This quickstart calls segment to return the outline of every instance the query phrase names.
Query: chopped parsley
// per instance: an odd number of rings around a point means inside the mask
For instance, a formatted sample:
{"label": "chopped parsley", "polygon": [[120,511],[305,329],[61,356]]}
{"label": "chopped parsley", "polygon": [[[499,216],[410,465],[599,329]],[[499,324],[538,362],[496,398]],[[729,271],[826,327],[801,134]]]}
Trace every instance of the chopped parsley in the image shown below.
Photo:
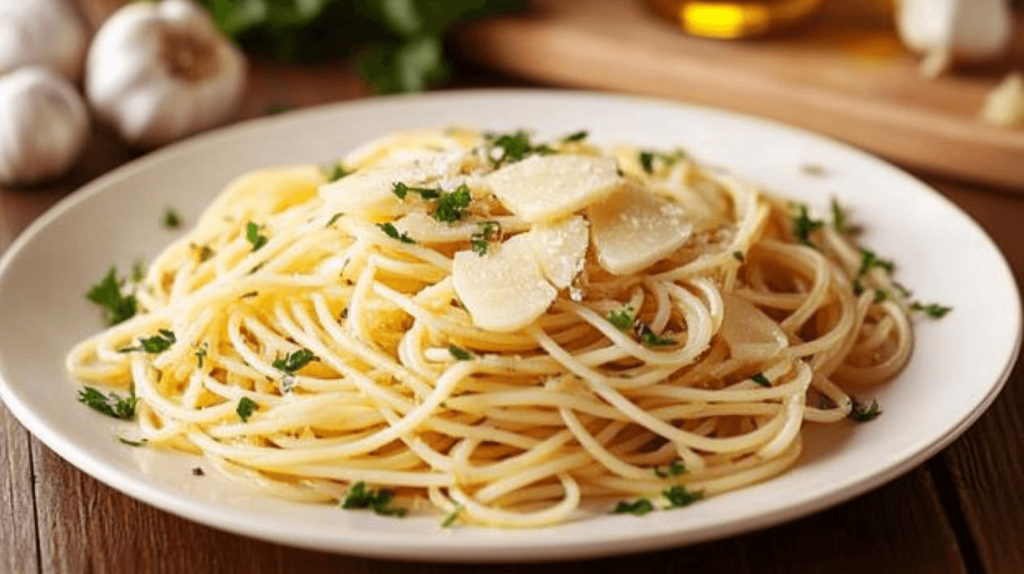
{"label": "chopped parsley", "polygon": [[372,509],[376,514],[400,517],[404,516],[408,511],[403,508],[389,508],[394,495],[390,489],[381,489],[376,491],[367,488],[365,481],[359,481],[352,486],[340,506],[344,509]]}
{"label": "chopped parsley", "polygon": [[771,382],[763,373],[759,372],[752,376],[751,379],[754,383],[764,387],[771,387]]}
{"label": "chopped parsley", "polygon": [[316,359],[315,355],[309,349],[303,348],[286,355],[284,359],[278,359],[272,362],[273,367],[290,375],[294,375],[297,371],[312,361]]}
{"label": "chopped parsley", "polygon": [[634,323],[633,310],[632,306],[627,305],[617,312],[609,312],[606,317],[607,321],[617,328],[624,331],[631,329]]}
{"label": "chopped parsley", "polygon": [[862,231],[860,227],[850,223],[848,215],[835,198],[831,199],[832,227],[839,233],[843,235],[850,236],[856,235]]}
{"label": "chopped parsley", "polygon": [[810,240],[810,234],[824,226],[823,220],[816,220],[809,218],[808,205],[800,203],[791,203],[791,207],[797,210],[797,214],[792,217],[792,232],[799,242],[810,247],[816,247]]}
{"label": "chopped parsley", "polygon": [[457,519],[460,514],[465,508],[461,505],[457,505],[453,511],[448,514],[442,522],[441,525],[442,528],[447,528],[451,526]]}
{"label": "chopped parsley", "polygon": [[666,337],[662,337],[655,333],[645,324],[638,322],[637,324],[639,336],[642,343],[649,346],[667,346],[676,344],[676,340]]}
{"label": "chopped parsley", "polygon": [[464,361],[471,360],[473,356],[472,353],[454,345],[449,345],[448,350],[452,357],[459,361]]}
{"label": "chopped parsley", "polygon": [[86,295],[87,299],[100,306],[103,311],[103,319],[107,325],[114,325],[122,322],[137,314],[137,301],[134,294],[120,292],[125,282],[117,277],[116,267],[111,267],[107,275],[97,284],[92,286]]}
{"label": "chopped parsley", "polygon": [[131,420],[135,418],[137,404],[139,399],[135,396],[134,387],[130,387],[128,397],[122,398],[112,391],[108,396],[90,386],[84,386],[78,393],[78,401],[96,411],[108,416],[124,420]]}
{"label": "chopped parsley", "polygon": [[137,260],[133,262],[132,269],[132,282],[137,284],[141,282],[144,278],[145,274],[145,269],[142,260]]}
{"label": "chopped parsley", "polygon": [[682,485],[673,485],[663,490],[662,495],[669,501],[670,505],[668,508],[679,508],[687,506],[697,501],[702,499],[704,495],[703,491],[691,491]]}
{"label": "chopped parsley", "polygon": [[340,162],[336,162],[335,164],[321,167],[321,170],[325,177],[328,183],[336,181],[354,173],[355,170],[350,170],[344,167],[344,165]]}
{"label": "chopped parsley", "polygon": [[248,242],[252,244],[252,251],[254,252],[260,249],[268,242],[268,238],[261,233],[263,226],[260,226],[250,220],[246,227],[246,237]]}
{"label": "chopped parsley", "polygon": [[826,171],[824,167],[818,164],[805,164],[801,166],[803,172],[809,175],[817,176],[821,176],[825,175]]}
{"label": "chopped parsley", "polygon": [[678,149],[670,153],[663,153],[644,150],[639,151],[638,155],[638,159],[645,172],[649,174],[653,174],[655,168],[654,164],[656,160],[661,162],[666,167],[670,167],[679,161],[686,159],[687,155],[683,150]]}
{"label": "chopped parsley", "polygon": [[338,212],[333,215],[329,220],[325,226],[325,228],[328,228],[332,226],[337,220],[341,218],[344,214],[340,212]]}
{"label": "chopped parsley", "polygon": [[620,501],[612,511],[613,514],[631,514],[635,516],[642,516],[654,510],[654,507],[650,500],[646,498],[640,498],[633,502]]}
{"label": "chopped parsley", "polygon": [[215,253],[208,245],[197,245],[194,243],[190,243],[190,248],[196,251],[197,256],[200,263],[204,262],[211,258]]}
{"label": "chopped parsley", "polygon": [[204,343],[194,353],[197,358],[198,368],[202,368],[206,357],[208,352],[208,343]]}
{"label": "chopped parsley", "polygon": [[149,440],[144,438],[139,441],[134,441],[121,437],[117,437],[119,442],[128,446],[137,447],[145,446],[148,441]]}
{"label": "chopped parsley", "polygon": [[472,199],[469,187],[465,184],[461,184],[452,193],[442,193],[437,200],[437,204],[432,216],[435,220],[442,222],[451,223],[459,220],[463,218],[465,214],[465,210],[469,205]]}
{"label": "chopped parsley", "polygon": [[742,251],[736,250],[732,252],[732,254],[733,258],[742,263],[745,262],[745,257]]}
{"label": "chopped parsley", "polygon": [[166,208],[162,222],[163,226],[168,229],[175,229],[181,226],[182,220],[179,214],[172,208]]}
{"label": "chopped parsley", "polygon": [[908,309],[913,312],[922,312],[929,317],[938,319],[943,317],[950,312],[953,308],[935,304],[923,304],[919,302],[913,302]]}
{"label": "chopped parsley", "polygon": [[858,422],[864,422],[872,420],[883,413],[876,400],[873,400],[869,406],[862,402],[851,396],[851,410],[847,417]]}
{"label": "chopped parsley", "polygon": [[888,274],[892,274],[895,268],[893,261],[878,258],[874,252],[866,249],[861,248],[861,262],[856,276],[853,281],[853,288],[855,293],[859,295],[865,290],[862,281],[863,277],[874,268],[881,268]]}
{"label": "chopped parsley", "polygon": [[478,255],[482,256],[486,254],[489,248],[489,243],[498,237],[500,230],[500,224],[496,221],[484,221],[478,223],[478,231],[473,233],[470,238],[471,250]]}
{"label": "chopped parsley", "polygon": [[424,200],[430,200],[440,198],[443,192],[442,188],[431,188],[413,187],[400,182],[393,183],[392,193],[400,199],[404,200],[410,191],[411,192],[419,194]]}
{"label": "chopped parsley", "polygon": [[[497,168],[505,164],[523,160],[531,155],[548,155],[556,153],[551,147],[543,144],[535,146],[531,143],[529,134],[525,131],[521,130],[514,133],[497,135],[493,134],[484,134],[487,142],[487,155],[494,167]],[[502,150],[500,154],[496,157],[494,152],[498,149]]]}
{"label": "chopped parsley", "polygon": [[570,143],[582,141],[588,137],[588,131],[582,130],[569,135],[563,138],[562,141],[564,143]]}
{"label": "chopped parsley", "polygon": [[404,232],[400,233],[399,232],[392,223],[376,224],[388,237],[398,240],[404,243],[412,244],[416,242]]}
{"label": "chopped parsley", "polygon": [[660,478],[665,478],[679,476],[685,473],[686,469],[682,461],[678,459],[676,459],[669,464],[664,470],[657,466],[653,468],[654,475]]}
{"label": "chopped parsley", "polygon": [[253,400],[248,397],[242,397],[237,405],[236,412],[243,422],[248,422],[248,420],[252,415],[254,411],[259,410],[259,405]]}
{"label": "chopped parsley", "polygon": [[176,341],[175,335],[172,331],[165,329],[160,329],[156,335],[139,339],[139,345],[134,347],[126,347],[117,351],[121,353],[125,353],[137,351],[142,351],[152,354],[158,354],[163,352],[170,348]]}

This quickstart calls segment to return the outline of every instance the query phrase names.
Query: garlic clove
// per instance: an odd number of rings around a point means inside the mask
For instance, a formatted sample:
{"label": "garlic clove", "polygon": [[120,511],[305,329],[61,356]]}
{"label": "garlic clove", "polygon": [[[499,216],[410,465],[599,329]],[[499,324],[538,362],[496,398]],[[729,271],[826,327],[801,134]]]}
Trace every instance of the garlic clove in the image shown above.
{"label": "garlic clove", "polygon": [[142,147],[157,146],[220,124],[232,114],[244,87],[245,61],[241,54],[216,28],[205,11],[190,0],[162,0],[158,2],[134,3],[121,8],[106,21],[97,33],[89,50],[86,65],[85,91],[90,104],[101,119],[112,125],[128,143]]}
{"label": "garlic clove", "polygon": [[0,0],[0,75],[28,66],[40,66],[49,68],[71,80],[77,80],[81,77],[84,57],[89,37],[87,29],[68,0]]}
{"label": "garlic clove", "polygon": [[928,77],[935,77],[946,71],[956,62],[983,61],[996,59],[1006,51],[1012,36],[1012,14],[1006,0],[900,0],[897,13],[897,28],[901,39],[907,47],[925,56],[921,66],[922,74]]}
{"label": "garlic clove", "polygon": [[556,298],[558,292],[544,277],[535,255],[534,248],[528,234],[519,234],[499,245],[492,246],[484,256],[466,250],[455,254],[452,269],[452,281],[457,295],[471,316],[474,325],[482,329],[497,332],[510,332],[526,327],[542,315]]}
{"label": "garlic clove", "polygon": [[0,77],[0,184],[31,185],[59,176],[72,166],[86,143],[89,133],[89,119],[85,103],[70,82],[50,69],[30,66]]}
{"label": "garlic clove", "polygon": [[640,271],[672,253],[690,238],[693,226],[682,206],[665,198],[653,195],[642,189],[625,187],[603,202],[593,205],[587,211],[591,222],[593,239],[600,265],[612,274],[624,275]]}

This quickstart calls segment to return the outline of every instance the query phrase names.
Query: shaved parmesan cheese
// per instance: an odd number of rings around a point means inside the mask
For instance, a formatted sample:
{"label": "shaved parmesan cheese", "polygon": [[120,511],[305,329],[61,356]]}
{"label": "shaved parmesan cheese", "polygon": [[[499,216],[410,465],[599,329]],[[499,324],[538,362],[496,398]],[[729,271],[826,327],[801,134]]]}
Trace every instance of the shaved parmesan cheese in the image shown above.
{"label": "shaved parmesan cheese", "polygon": [[576,275],[582,270],[589,241],[588,224],[583,217],[576,216],[556,222],[535,224],[528,234],[541,269],[545,277],[559,289],[568,287]]}
{"label": "shaved parmesan cheese", "polygon": [[477,222],[461,221],[453,223],[440,222],[425,213],[411,213],[396,221],[394,225],[400,233],[406,233],[418,243],[444,243],[468,240],[479,228]]}
{"label": "shaved parmesan cheese", "polygon": [[392,191],[395,183],[401,182],[414,187],[434,187],[442,180],[449,181],[458,176],[464,153],[431,153],[422,155],[411,161],[401,160],[389,161],[366,168],[320,187],[319,196],[334,209],[342,212],[374,217],[397,215],[403,211],[402,202]]}
{"label": "shaved parmesan cheese", "polygon": [[613,192],[624,182],[618,174],[616,161],[612,158],[571,155],[537,155],[502,168],[486,176],[483,181],[506,207],[515,214],[530,222],[551,221],[566,217],[591,204],[602,200]]}
{"label": "shaved parmesan cheese", "polygon": [[637,188],[629,187],[622,189],[604,202],[591,206],[588,213],[592,226],[592,234],[600,265],[613,274],[624,275],[636,272],[669,255],[687,241],[692,234],[693,226],[688,220],[685,211],[680,205]]}
{"label": "shaved parmesan cheese", "polygon": [[788,339],[777,323],[744,298],[730,293],[723,293],[724,315],[720,332],[730,350],[732,358],[752,362],[762,361],[774,356],[788,345]]}
{"label": "shaved parmesan cheese", "polygon": [[493,246],[484,257],[470,251],[456,252],[452,269],[452,280],[457,295],[471,315],[474,325],[485,330],[499,332],[510,332],[526,327],[542,315],[556,298],[558,292],[544,277],[535,255],[532,241],[528,234],[520,234],[502,244]]}

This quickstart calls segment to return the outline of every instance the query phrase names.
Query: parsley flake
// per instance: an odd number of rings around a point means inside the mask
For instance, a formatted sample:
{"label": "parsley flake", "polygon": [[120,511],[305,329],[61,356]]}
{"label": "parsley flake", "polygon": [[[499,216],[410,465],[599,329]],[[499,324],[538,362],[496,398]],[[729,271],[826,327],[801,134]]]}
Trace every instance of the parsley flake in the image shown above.
{"label": "parsley flake", "polygon": [[145,275],[145,268],[142,260],[137,260],[133,262],[132,269],[132,282],[138,284],[144,279]]}
{"label": "parsley flake", "polygon": [[913,302],[910,306],[910,311],[915,312],[922,312],[929,317],[937,319],[943,317],[950,312],[953,308],[935,304],[923,304],[919,302]]}
{"label": "parsley flake", "polygon": [[163,352],[170,348],[176,341],[175,335],[172,331],[165,329],[160,329],[156,335],[139,339],[139,345],[134,347],[127,347],[119,350],[118,352],[123,353],[138,351],[143,351],[150,354],[158,354]]}
{"label": "parsley flake", "polygon": [[103,319],[108,326],[120,323],[134,316],[137,311],[137,301],[134,294],[128,293],[122,294],[121,289],[125,281],[118,279],[115,267],[111,267],[107,275],[97,284],[92,286],[86,295],[87,299],[100,306],[103,311]]}
{"label": "parsley flake", "polygon": [[839,233],[843,235],[850,236],[856,235],[862,231],[860,227],[850,223],[848,215],[835,198],[831,199],[832,227]]}
{"label": "parsley flake", "polygon": [[163,226],[168,229],[175,229],[181,226],[182,222],[182,218],[180,216],[173,208],[167,208],[164,214],[162,221]]}
{"label": "parsley flake", "polygon": [[810,219],[807,204],[793,203],[790,205],[797,210],[797,214],[792,217],[792,232],[799,242],[810,247],[816,247],[810,240],[810,233],[818,230],[824,226],[824,222],[820,220]]}
{"label": "parsley flake", "polygon": [[208,351],[208,343],[203,343],[203,345],[196,350],[194,354],[197,358],[198,368],[203,368],[204,360],[207,355]]}
{"label": "parsley flake", "polygon": [[562,141],[564,143],[570,143],[582,141],[588,137],[588,131],[582,130],[569,135],[563,138]]}
{"label": "parsley flake", "polygon": [[883,413],[876,400],[873,400],[870,405],[866,405],[855,398],[851,396],[851,410],[847,417],[858,422],[864,422],[872,420]]}
{"label": "parsley flake", "polygon": [[465,508],[461,505],[457,505],[454,510],[447,515],[441,524],[441,528],[447,528],[451,526],[457,519],[460,514]]}
{"label": "parsley flake", "polygon": [[634,323],[633,310],[632,306],[627,305],[617,312],[609,312],[606,317],[607,321],[617,328],[624,331],[631,329]]}
{"label": "parsley flake", "polygon": [[96,411],[108,416],[124,420],[134,420],[139,399],[135,396],[134,387],[130,387],[128,397],[122,398],[112,391],[108,396],[90,386],[84,386],[78,393],[78,401]]}
{"label": "parsley flake", "polygon": [[441,188],[433,188],[413,187],[400,182],[393,183],[392,193],[400,199],[404,200],[409,193],[412,192],[420,195],[425,200],[430,200],[440,198],[443,192]]}
{"label": "parsley flake", "polygon": [[678,459],[676,459],[669,464],[663,472],[657,465],[653,469],[653,473],[660,478],[667,478],[671,476],[673,477],[681,475],[685,473],[686,469],[682,461]]}
{"label": "parsley flake", "polygon": [[404,232],[400,233],[398,231],[392,223],[376,224],[388,237],[398,240],[404,243],[411,244],[416,242]]}
{"label": "parsley flake", "polygon": [[[498,168],[504,164],[523,160],[531,155],[549,155],[556,152],[551,147],[543,144],[535,146],[531,143],[529,134],[521,129],[514,133],[498,135],[492,134],[484,134],[487,142],[487,155],[494,167]],[[501,149],[501,154],[496,157],[494,151]]]}
{"label": "parsley flake", "polygon": [[316,359],[315,355],[309,349],[303,348],[289,354],[283,359],[278,359],[272,362],[273,367],[286,373],[292,375],[310,362]]}
{"label": "parsley flake", "polygon": [[404,516],[408,511],[403,508],[388,508],[394,496],[393,491],[386,489],[381,489],[376,491],[367,488],[365,481],[359,481],[352,486],[340,506],[344,509],[372,509],[376,514],[400,517]]}
{"label": "parsley flake", "polygon": [[248,242],[252,244],[252,251],[254,252],[260,249],[268,242],[268,238],[260,232],[264,226],[260,226],[250,220],[246,227],[246,237]]}
{"label": "parsley flake", "polygon": [[350,170],[344,167],[344,165],[340,162],[336,162],[335,164],[327,166],[322,166],[321,170],[325,177],[328,183],[334,182],[354,173],[355,170]]}
{"label": "parsley flake", "polygon": [[144,438],[139,441],[134,441],[121,437],[117,437],[119,442],[128,446],[137,447],[145,446],[148,441],[149,440]]}
{"label": "parsley flake", "polygon": [[642,516],[654,510],[654,507],[650,500],[646,498],[640,498],[633,502],[620,501],[612,511],[613,514],[631,514],[635,516]]}
{"label": "parsley flake", "polygon": [[442,222],[451,223],[459,220],[463,218],[465,214],[465,210],[469,205],[472,199],[469,187],[465,184],[461,184],[452,193],[442,193],[437,200],[437,204],[432,216],[435,220]]}
{"label": "parsley flake", "polygon": [[473,356],[470,352],[460,348],[454,345],[449,345],[448,350],[452,357],[459,361],[464,361],[471,360]]}
{"label": "parsley flake", "polygon": [[741,263],[745,263],[745,257],[742,251],[737,250],[732,252],[732,257]]}
{"label": "parsley flake", "polygon": [[702,499],[704,495],[703,491],[691,491],[682,485],[674,485],[667,488],[662,491],[662,496],[666,498],[670,504],[669,508],[679,508],[687,506],[697,501]]}
{"label": "parsley flake", "polygon": [[325,226],[325,228],[329,228],[330,227],[339,219],[345,214],[340,212],[339,212],[334,214],[333,214],[331,218],[330,218]]}
{"label": "parsley flake", "polygon": [[236,412],[243,422],[248,422],[249,418],[252,416],[253,412],[259,410],[259,404],[248,397],[242,397],[239,401]]}
{"label": "parsley flake", "polygon": [[771,387],[771,382],[763,373],[759,372],[752,376],[751,380],[757,384],[764,387]]}
{"label": "parsley flake", "polygon": [[470,238],[471,250],[479,256],[485,255],[489,248],[489,242],[497,238],[500,232],[500,224],[496,221],[484,221],[478,223],[478,231],[473,233]]}
{"label": "parsley flake", "polygon": [[637,325],[639,328],[639,336],[642,343],[649,346],[667,346],[676,344],[676,340],[666,337],[662,337],[655,333],[645,324],[638,322]]}
{"label": "parsley flake", "polygon": [[666,167],[671,167],[679,161],[687,159],[687,155],[682,149],[678,149],[670,153],[664,153],[645,150],[638,151],[638,159],[645,172],[649,174],[653,174],[655,169],[655,160],[659,161]]}

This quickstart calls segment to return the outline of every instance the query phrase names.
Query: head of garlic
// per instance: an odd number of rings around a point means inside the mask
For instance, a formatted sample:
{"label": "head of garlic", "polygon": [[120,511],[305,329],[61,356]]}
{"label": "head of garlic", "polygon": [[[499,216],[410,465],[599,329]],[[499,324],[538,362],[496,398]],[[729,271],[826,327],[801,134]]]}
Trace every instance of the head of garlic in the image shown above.
{"label": "head of garlic", "polygon": [[32,185],[58,176],[70,168],[78,157],[89,136],[89,117],[85,103],[70,82],[50,69],[29,66],[0,77],[0,185]]}
{"label": "head of garlic", "polygon": [[1013,17],[1007,0],[899,0],[896,16],[898,32],[903,43],[912,50],[925,55],[920,68],[925,77],[935,77],[946,71],[956,62],[975,62],[996,59],[1005,53],[1012,38]]}
{"label": "head of garlic", "polygon": [[0,75],[22,67],[32,65],[48,67],[72,80],[80,78],[88,40],[87,30],[69,0],[0,0]]}
{"label": "head of garlic", "polygon": [[97,31],[87,56],[85,86],[87,99],[100,120],[112,125],[126,142],[139,147],[154,147],[218,125],[230,117],[244,88],[245,62],[243,55],[216,28],[205,11],[190,0],[161,0],[157,2],[136,2],[119,9]]}

